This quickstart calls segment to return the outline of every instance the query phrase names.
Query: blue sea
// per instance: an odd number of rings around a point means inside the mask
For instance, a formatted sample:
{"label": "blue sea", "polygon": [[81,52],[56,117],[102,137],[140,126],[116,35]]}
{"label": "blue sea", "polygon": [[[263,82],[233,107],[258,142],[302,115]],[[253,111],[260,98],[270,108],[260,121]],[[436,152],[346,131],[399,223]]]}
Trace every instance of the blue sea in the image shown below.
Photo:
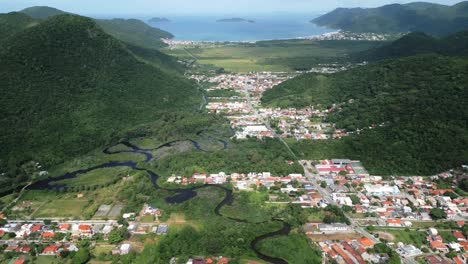
{"label": "blue sea", "polygon": [[[167,31],[173,34],[176,40],[207,41],[253,41],[262,40],[289,39],[323,34],[334,30],[317,26],[309,22],[315,16],[305,15],[284,15],[264,16],[250,16],[246,17],[242,16],[242,18],[247,19],[254,20],[256,23],[238,22],[215,22],[219,19],[232,18],[229,16],[220,17],[208,16],[201,17],[191,16],[167,17],[171,22],[165,22],[151,23],[150,25]],[[146,22],[150,18],[139,18]]]}

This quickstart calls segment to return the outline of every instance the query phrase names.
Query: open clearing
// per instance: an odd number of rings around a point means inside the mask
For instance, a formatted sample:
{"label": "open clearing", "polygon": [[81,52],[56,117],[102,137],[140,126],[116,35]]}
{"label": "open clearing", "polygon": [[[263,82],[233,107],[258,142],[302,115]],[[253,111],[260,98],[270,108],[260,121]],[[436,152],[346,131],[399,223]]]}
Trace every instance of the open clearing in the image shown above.
{"label": "open clearing", "polygon": [[81,214],[82,210],[85,208],[89,201],[87,200],[53,200],[49,202],[42,205],[32,216],[36,218],[49,217],[73,217]]}
{"label": "open clearing", "polygon": [[308,235],[308,236],[312,241],[317,242],[340,240],[352,240],[361,238],[361,235],[360,235],[356,233],[344,233],[340,234],[326,234]]}

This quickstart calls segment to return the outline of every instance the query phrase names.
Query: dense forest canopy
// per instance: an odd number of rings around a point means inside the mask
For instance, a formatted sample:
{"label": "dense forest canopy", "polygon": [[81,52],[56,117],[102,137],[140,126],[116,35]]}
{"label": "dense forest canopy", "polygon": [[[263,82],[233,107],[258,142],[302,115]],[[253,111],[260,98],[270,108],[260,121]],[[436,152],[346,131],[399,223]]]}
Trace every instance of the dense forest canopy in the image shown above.
{"label": "dense forest canopy", "polygon": [[460,165],[468,161],[468,132],[467,128],[468,112],[466,105],[468,101],[467,85],[468,81],[468,60],[432,55],[425,55],[415,57],[391,60],[369,65],[330,75],[306,74],[279,85],[264,94],[262,101],[268,105],[284,107],[300,107],[320,104],[324,107],[329,107],[333,104],[340,104],[340,110],[334,112],[327,118],[331,122],[336,123],[337,127],[360,133],[339,142],[346,147],[339,147],[352,158],[360,158],[376,173],[432,174]]}
{"label": "dense forest canopy", "polygon": [[421,32],[415,32],[408,34],[393,42],[384,44],[380,46],[361,52],[354,53],[351,57],[355,60],[360,61],[374,61],[386,59],[406,57],[410,56],[433,53],[448,56],[468,56],[468,31],[462,31],[443,38],[439,38],[433,37]]}
{"label": "dense forest canopy", "polygon": [[[0,156],[2,172],[8,171],[11,176],[18,175],[18,167],[23,161],[33,160],[49,166],[104,145],[119,137],[122,131],[138,124],[153,121],[159,117],[162,111],[187,110],[196,110],[202,98],[192,83],[169,67],[173,62],[161,63],[155,60],[148,64],[135,57],[125,44],[108,35],[92,19],[71,15],[60,15],[51,18],[18,33],[3,42],[0,52],[0,82],[1,96],[0,125],[4,128],[0,132],[0,141],[2,145]],[[169,58],[161,55],[159,61]]]}
{"label": "dense forest canopy", "polygon": [[421,31],[429,34],[444,35],[468,29],[468,2],[464,1],[455,5],[451,6],[420,2],[407,4],[393,4],[375,8],[338,8],[331,12],[312,20],[313,23],[323,26],[354,32],[394,33],[403,33],[417,31]]}
{"label": "dense forest canopy", "polygon": [[[94,19],[97,23],[105,32],[122,41],[139,46],[152,49],[166,46],[161,40],[161,38],[173,38],[172,34],[163,30],[149,26],[142,21],[135,19]],[[57,15],[68,14],[67,12],[57,9],[45,6],[36,6],[21,10],[20,12],[28,15],[33,18],[43,20]]]}

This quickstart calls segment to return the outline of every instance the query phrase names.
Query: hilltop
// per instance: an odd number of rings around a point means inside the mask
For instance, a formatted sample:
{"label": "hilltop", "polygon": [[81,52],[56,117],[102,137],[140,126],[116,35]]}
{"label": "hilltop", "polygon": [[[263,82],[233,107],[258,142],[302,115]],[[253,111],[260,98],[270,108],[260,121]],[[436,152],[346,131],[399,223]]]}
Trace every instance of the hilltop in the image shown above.
{"label": "hilltop", "polygon": [[[160,39],[163,38],[173,38],[172,34],[163,30],[149,26],[142,21],[135,19],[112,19],[108,20],[102,19],[95,19],[96,22],[102,27],[105,32],[122,41],[135,45],[147,48],[158,48],[166,46]],[[68,12],[45,6],[39,6],[37,7],[32,7],[21,10],[20,12],[26,14],[35,19],[43,19],[62,14],[70,14]]]}
{"label": "hilltop", "polygon": [[195,87],[171,67],[171,62],[161,63],[166,60],[165,55],[152,54],[153,60],[148,64],[135,57],[135,49],[129,50],[128,46],[104,32],[93,20],[83,17],[71,15],[60,15],[49,18],[35,26],[27,28],[4,41],[0,54],[0,103],[2,107],[0,111],[0,124],[4,129],[0,130],[0,168],[11,177],[17,177],[8,182],[22,180],[18,168],[23,162],[31,160],[38,161],[48,167],[103,146],[118,139],[127,130],[136,125],[156,120],[166,111],[191,111],[196,109],[201,100]]}
{"label": "hilltop", "polygon": [[375,61],[379,60],[404,57],[433,53],[448,56],[468,56],[468,31],[463,31],[443,38],[436,38],[421,32],[416,32],[408,34],[393,42],[365,51],[353,54],[352,57],[356,60]]}
{"label": "hilltop", "polygon": [[455,5],[451,6],[420,2],[407,4],[393,4],[375,8],[338,8],[331,12],[321,16],[311,21],[317,25],[354,32],[394,33],[401,33],[419,31],[433,35],[444,35],[468,29],[468,2],[466,1]]}
{"label": "hilltop", "polygon": [[35,6],[27,8],[26,8],[20,11],[19,12],[23,13],[33,18],[38,19],[46,19],[53,16],[66,14],[70,14],[70,13],[54,8],[46,6]]}
{"label": "hilltop", "polygon": [[[379,174],[404,174],[429,175],[464,164],[468,159],[468,128],[466,124],[468,112],[465,106],[468,101],[466,87],[468,81],[466,71],[468,64],[466,59],[453,58],[434,55],[423,55],[405,58],[389,60],[379,63],[371,64],[331,75],[306,74],[283,83],[266,92],[262,99],[263,103],[270,106],[291,107],[300,107],[319,104],[329,109],[334,103],[340,105],[340,110],[332,112],[327,121],[334,123],[340,128],[359,133],[336,142],[334,146],[340,150],[339,154],[362,160],[368,167],[377,168],[372,173]],[[299,149],[302,153],[309,153],[315,146],[302,145]]]}

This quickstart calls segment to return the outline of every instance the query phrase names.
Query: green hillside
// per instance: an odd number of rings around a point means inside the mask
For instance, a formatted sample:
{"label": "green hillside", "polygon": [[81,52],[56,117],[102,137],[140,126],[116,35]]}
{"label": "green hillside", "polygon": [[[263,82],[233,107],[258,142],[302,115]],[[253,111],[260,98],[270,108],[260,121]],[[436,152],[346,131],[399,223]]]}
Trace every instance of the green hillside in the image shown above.
{"label": "green hillside", "polygon": [[25,14],[33,18],[38,19],[46,19],[53,16],[66,14],[70,14],[70,13],[54,8],[46,6],[35,6],[27,8],[26,8],[20,11],[20,12]]}
{"label": "green hillside", "polygon": [[[150,26],[142,21],[135,19],[113,19],[109,20],[99,19],[94,20],[102,27],[105,32],[122,41],[135,45],[147,48],[157,48],[167,46],[159,39],[164,38],[171,38],[174,36],[168,32]],[[43,19],[62,14],[68,14],[67,12],[45,6],[38,6],[36,7],[32,7],[21,10],[20,12],[28,15],[36,19]]]}
{"label": "green hillside", "polygon": [[353,59],[361,61],[374,61],[378,60],[396,58],[412,56],[422,54],[435,53],[448,56],[468,56],[468,31],[462,31],[444,38],[436,38],[420,32],[416,32],[408,34],[397,40],[391,43],[365,51],[356,53],[352,55]]}
{"label": "green hillside", "polygon": [[421,31],[433,35],[444,35],[468,29],[468,2],[464,1],[456,5],[450,6],[420,2],[401,5],[397,4],[386,5],[378,8],[339,8],[330,12],[311,21],[319,25],[347,31],[356,32],[395,33]]}
{"label": "green hillside", "polygon": [[[351,131],[362,130],[359,134],[340,141],[334,146],[340,149],[342,155],[363,160],[373,173],[380,174],[398,173],[403,174],[430,174],[442,171],[468,162],[468,129],[466,121],[468,117],[468,110],[465,106],[468,101],[467,85],[468,79],[468,60],[429,55],[386,61],[381,63],[368,65],[332,75],[307,74],[286,82],[266,92],[262,99],[264,104],[283,107],[321,104],[328,107],[335,103],[342,103],[341,110],[332,113],[328,119],[339,127]],[[311,153],[307,143],[298,148],[299,152]],[[367,129],[375,124],[376,129]]]}
{"label": "green hillside", "polygon": [[32,160],[40,162],[47,167],[105,145],[121,136],[125,131],[135,125],[156,120],[166,111],[196,110],[202,98],[190,82],[162,63],[154,62],[150,65],[135,58],[123,43],[106,34],[93,20],[79,16],[61,15],[49,19],[36,26],[28,28],[6,41],[0,51],[0,102],[2,106],[0,112],[0,142],[2,146],[0,150],[0,169],[9,171],[11,175],[18,175],[17,168],[22,162]]}
{"label": "green hillside", "polygon": [[167,46],[159,39],[164,38],[171,38],[174,36],[168,32],[152,27],[148,25],[142,21],[135,19],[114,19],[110,20],[95,20],[103,29],[107,33],[122,41],[135,45],[137,45],[148,48],[157,48]]}
{"label": "green hillside", "polygon": [[13,12],[5,14],[0,14],[0,42],[5,39],[29,27],[36,25],[38,23],[34,19],[24,14],[16,12]]}

